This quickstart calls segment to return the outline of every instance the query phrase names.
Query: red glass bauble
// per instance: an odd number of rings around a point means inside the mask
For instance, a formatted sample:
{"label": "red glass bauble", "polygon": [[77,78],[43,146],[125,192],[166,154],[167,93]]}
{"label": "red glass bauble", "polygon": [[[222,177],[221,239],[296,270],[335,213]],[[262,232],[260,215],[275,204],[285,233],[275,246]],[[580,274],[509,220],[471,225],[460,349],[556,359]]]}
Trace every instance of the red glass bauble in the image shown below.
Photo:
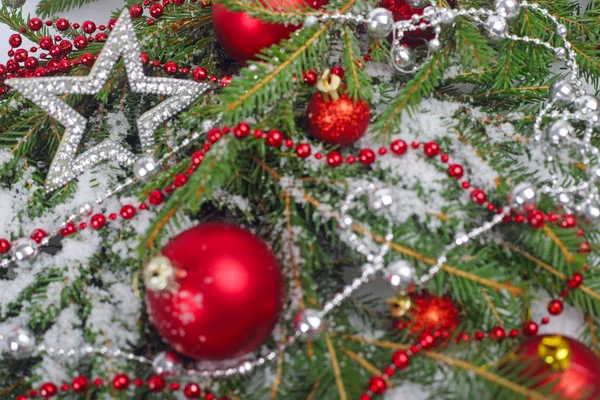
{"label": "red glass bauble", "polygon": [[195,359],[222,360],[238,357],[253,350],[268,338],[283,306],[284,288],[281,270],[275,256],[264,242],[245,229],[223,223],[211,223],[191,228],[172,239],[161,251],[176,271],[173,285],[168,289],[156,291],[146,289],[146,302],[150,318],[163,339],[179,352]]}
{"label": "red glass bauble", "polygon": [[[600,398],[600,359],[591,349],[577,340],[563,336],[542,335],[525,339],[515,353],[512,361],[517,369],[527,365],[520,374],[530,381],[535,381],[535,387],[545,387],[552,388],[551,393],[555,394],[557,398],[569,400],[591,400]],[[554,368],[543,360],[540,354],[540,346],[545,346],[545,343],[556,344],[558,339],[564,341],[570,354],[568,362],[561,366],[555,364]]]}
{"label": "red glass bauble", "polygon": [[410,307],[404,316],[396,319],[396,326],[401,329],[410,329],[410,334],[421,333],[431,333],[437,330],[446,330],[452,332],[460,323],[460,318],[459,311],[454,302],[449,296],[436,297],[426,292],[423,292],[410,295]]}
{"label": "red glass bauble", "polygon": [[[283,39],[288,38],[291,33],[296,30],[299,26],[266,23],[243,12],[232,12],[221,5],[213,3],[212,10],[213,27],[218,41],[230,57],[244,66],[248,60],[255,59],[257,54],[263,49],[278,43]],[[297,6],[303,7],[307,4],[313,8],[318,9],[327,3],[327,0],[268,0],[268,6],[273,9],[290,8]]]}
{"label": "red glass bauble", "polygon": [[308,130],[315,138],[319,139],[331,144],[348,145],[359,139],[366,131],[369,125],[370,113],[370,108],[368,103],[363,100],[353,100],[346,94],[341,94],[337,100],[330,99],[326,99],[322,93],[318,92],[313,95],[308,104],[307,108]]}

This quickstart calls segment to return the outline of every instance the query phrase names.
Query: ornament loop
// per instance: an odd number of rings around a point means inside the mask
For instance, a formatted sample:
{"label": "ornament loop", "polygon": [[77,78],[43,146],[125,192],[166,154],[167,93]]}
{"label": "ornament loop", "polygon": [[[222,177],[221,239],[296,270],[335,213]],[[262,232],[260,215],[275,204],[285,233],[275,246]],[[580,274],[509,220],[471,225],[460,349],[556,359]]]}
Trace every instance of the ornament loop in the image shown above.
{"label": "ornament loop", "polygon": [[330,70],[326,69],[318,80],[316,85],[318,90],[323,93],[323,95],[326,99],[330,97],[334,101],[338,101],[339,97],[338,89],[341,83],[341,79],[338,75],[332,74]]}
{"label": "ornament loop", "polygon": [[162,255],[159,255],[152,258],[146,265],[143,272],[143,278],[146,289],[156,292],[170,290],[168,291],[176,290],[177,287],[175,282],[176,274],[175,269],[168,258]]}

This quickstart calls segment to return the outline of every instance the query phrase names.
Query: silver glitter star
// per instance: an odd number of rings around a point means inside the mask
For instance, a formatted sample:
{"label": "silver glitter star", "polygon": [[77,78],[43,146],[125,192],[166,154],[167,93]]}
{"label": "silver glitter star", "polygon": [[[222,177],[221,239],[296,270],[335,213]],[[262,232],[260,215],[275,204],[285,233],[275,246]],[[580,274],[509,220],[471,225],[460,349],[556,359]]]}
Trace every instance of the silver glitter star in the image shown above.
{"label": "silver glitter star", "polygon": [[5,80],[6,84],[14,88],[57,120],[66,128],[57,152],[51,164],[45,184],[46,191],[50,192],[67,183],[91,167],[103,161],[112,160],[124,165],[132,165],[136,159],[135,155],[120,144],[108,139],[102,142],[79,155],[77,153],[86,129],[87,120],[56,95],[69,94],[97,94],[102,89],[118,59],[122,57],[126,70],[131,90],[137,93],[162,95],[169,97],[139,117],[137,124],[142,150],[146,153],[152,153],[154,145],[154,132],[163,123],[185,109],[209,88],[210,84],[181,79],[148,77],[144,75],[140,50],[128,9],[124,9],[89,75],[85,77],[60,77],[16,78]]}

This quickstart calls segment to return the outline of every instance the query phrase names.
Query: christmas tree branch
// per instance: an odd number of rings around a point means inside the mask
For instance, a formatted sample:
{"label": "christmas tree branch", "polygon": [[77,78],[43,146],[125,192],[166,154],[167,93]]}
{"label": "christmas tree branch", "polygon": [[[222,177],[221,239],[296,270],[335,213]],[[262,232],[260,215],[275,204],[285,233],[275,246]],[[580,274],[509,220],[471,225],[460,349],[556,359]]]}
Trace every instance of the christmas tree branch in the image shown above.
{"label": "christmas tree branch", "polygon": [[346,348],[341,347],[342,352],[348,357],[359,364],[362,368],[370,374],[374,376],[382,376],[386,382],[388,388],[392,388],[394,385],[392,381],[381,371],[371,363],[356,353]]}
{"label": "christmas tree branch", "polygon": [[339,395],[339,400],[347,400],[347,397],[342,376],[340,366],[337,357],[336,352],[334,347],[330,336],[326,334],[325,336],[325,340],[330,357],[332,366]]}

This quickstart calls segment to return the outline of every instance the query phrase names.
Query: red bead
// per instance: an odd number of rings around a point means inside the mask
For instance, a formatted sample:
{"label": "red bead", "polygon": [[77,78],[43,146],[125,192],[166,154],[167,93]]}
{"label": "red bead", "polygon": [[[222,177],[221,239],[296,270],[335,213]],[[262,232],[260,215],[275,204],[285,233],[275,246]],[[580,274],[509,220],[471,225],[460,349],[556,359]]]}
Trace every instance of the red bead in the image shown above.
{"label": "red bead", "polygon": [[82,230],[86,229],[87,228],[87,224],[85,222],[81,222],[79,225],[79,229]]}
{"label": "red bead", "polygon": [[204,153],[201,151],[195,151],[192,155],[191,159],[194,166],[197,167],[200,165],[204,158]]}
{"label": "red bead", "polygon": [[206,69],[205,69],[201,67],[198,67],[193,70],[192,74],[195,81],[203,81],[207,79],[208,75]]}
{"label": "red bead", "polygon": [[68,29],[69,29],[70,25],[69,21],[64,18],[59,18],[56,22],[56,28],[60,31],[64,31]]}
{"label": "red bead", "polygon": [[381,394],[385,393],[387,389],[387,385],[385,381],[382,377],[378,376],[373,376],[369,381],[369,389],[375,394]]}
{"label": "red bead", "polygon": [[62,384],[60,387],[61,391],[68,391],[70,388],[68,384]]}
{"label": "red bead", "polygon": [[128,376],[126,374],[120,373],[114,377],[113,382],[113,387],[118,390],[126,390],[129,385],[130,381]]}
{"label": "red bead", "polygon": [[125,205],[121,208],[120,213],[121,217],[125,219],[132,219],[136,214],[136,208],[131,205]]}
{"label": "red bead", "polygon": [[463,189],[469,189],[470,187],[470,183],[467,181],[464,182],[463,181],[461,185]]}
{"label": "red bead", "polygon": [[416,354],[420,351],[420,347],[419,346],[415,344],[410,347],[410,351],[414,354]]}
{"label": "red bead", "polygon": [[61,235],[66,236],[73,234],[77,231],[76,225],[71,222],[68,222],[65,226],[65,227],[60,229],[60,231]]}
{"label": "red bead", "polygon": [[527,218],[528,224],[533,228],[537,229],[542,227],[544,224],[544,215],[541,211],[537,210],[532,210],[528,213]]}
{"label": "red bead", "polygon": [[371,59],[371,58],[370,54],[367,54],[363,56],[363,59],[366,61],[370,61]]}
{"label": "red bead", "polygon": [[33,18],[29,21],[28,25],[31,30],[36,31],[40,30],[42,28],[43,24],[42,20],[38,18]]}
{"label": "red bead", "polygon": [[390,148],[395,154],[400,155],[406,153],[407,149],[407,143],[402,140],[397,140],[393,141],[390,147]]}
{"label": "red bead", "polygon": [[49,235],[42,229],[37,229],[33,231],[30,237],[32,239],[37,243],[41,243],[42,239]]}
{"label": "red bead", "polygon": [[143,380],[139,378],[136,378],[134,381],[134,386],[139,387],[143,385]]}
{"label": "red bead", "polygon": [[182,74],[186,74],[185,75],[189,74],[190,71],[188,67],[183,67],[181,70]]}
{"label": "red bead", "polygon": [[378,154],[383,155],[385,155],[387,153],[387,149],[383,147],[382,147],[378,150]]}
{"label": "red bead", "polygon": [[549,322],[549,317],[546,317],[542,318],[540,322],[542,323],[540,324],[548,324]]}
{"label": "red bead", "polygon": [[384,369],[384,374],[389,377],[393,376],[395,372],[395,369],[391,367],[388,367]]}
{"label": "red bead", "polygon": [[15,400],[27,400],[27,396],[23,395],[19,395],[15,397]]}
{"label": "red bead", "polygon": [[331,74],[336,75],[340,77],[340,79],[343,79],[344,77],[344,69],[340,66],[334,66],[331,70]]}
{"label": "red bead", "polygon": [[8,240],[4,239],[0,239],[0,254],[4,254],[8,253],[8,250],[10,250],[10,243]]}
{"label": "red bead", "polygon": [[365,165],[370,165],[374,163],[375,159],[375,154],[372,150],[367,148],[368,149],[362,149],[359,154],[359,160]]}
{"label": "red bead", "polygon": [[343,158],[339,151],[335,150],[330,152],[327,156],[327,161],[330,166],[335,167],[340,166],[343,162]]}
{"label": "red bead", "polygon": [[356,162],[356,158],[353,156],[351,155],[346,158],[346,161],[348,164],[352,164]]}
{"label": "red bead", "polygon": [[461,179],[463,177],[464,173],[463,167],[457,164],[451,164],[448,168],[448,174],[449,176],[457,179]]}
{"label": "red bead", "polygon": [[262,137],[263,136],[263,132],[260,130],[254,130],[253,135],[254,137],[258,139]]}
{"label": "red bead", "polygon": [[19,47],[22,43],[22,38],[20,34],[12,34],[9,38],[8,44],[9,43],[11,47],[15,48]]}
{"label": "red bead", "polygon": [[99,214],[94,214],[91,218],[90,223],[92,227],[93,228],[97,230],[101,228],[105,225],[107,221],[106,217],[102,214],[98,213]]}
{"label": "red bead", "polygon": [[219,81],[219,86],[221,87],[225,87],[230,85],[232,80],[232,77],[228,75],[224,75]]}
{"label": "red bead", "polygon": [[38,60],[34,57],[29,57],[25,62],[25,67],[30,70],[35,71],[38,67]]}
{"label": "red bead", "polygon": [[15,61],[19,62],[19,63],[23,62],[27,59],[28,55],[28,52],[24,49],[19,49],[15,51],[14,56]]}
{"label": "red bead", "polygon": [[166,385],[165,380],[160,376],[153,376],[149,378],[148,383],[148,388],[149,388],[151,392],[161,392],[165,389]]}
{"label": "red bead", "polygon": [[219,140],[222,136],[222,135],[219,129],[217,128],[212,128],[212,129],[208,131],[207,135],[208,141],[212,144],[213,144]]}
{"label": "red bead", "polygon": [[177,63],[173,62],[174,61],[169,61],[164,64],[163,68],[166,73],[170,75],[175,75],[178,71],[178,67]]}
{"label": "red bead", "polygon": [[77,49],[83,49],[87,47],[88,41],[84,36],[78,36],[73,39],[73,43]]}
{"label": "red bead", "polygon": [[362,394],[359,398],[359,400],[371,400],[371,396],[369,394],[366,393]]}
{"label": "red bead", "polygon": [[71,64],[69,60],[65,58],[66,59],[61,60],[58,65],[58,70],[65,73],[69,72],[71,69]]}
{"label": "red bead", "polygon": [[500,327],[496,326],[497,327],[493,327],[491,331],[491,337],[494,338],[499,339],[501,340],[505,338],[506,334],[504,329]]}
{"label": "red bead", "polygon": [[548,216],[548,220],[552,222],[556,222],[558,219],[558,218],[557,214],[553,213],[548,213],[547,218]]}
{"label": "red bead", "polygon": [[[561,223],[561,227],[570,228],[576,227],[575,226],[576,224],[576,220],[574,216],[570,215],[565,215],[563,220]],[[566,226],[563,226],[563,222],[564,224]]]}
{"label": "red bead", "polygon": [[308,85],[314,85],[317,81],[318,77],[316,72],[313,70],[309,70],[302,73],[304,83]]}
{"label": "red bead", "polygon": [[40,395],[45,398],[50,398],[56,394],[58,390],[56,385],[55,384],[50,382],[45,382],[47,383],[43,383],[40,387]]}
{"label": "red bead", "polygon": [[147,209],[147,205],[145,203],[141,203],[143,204],[140,204],[138,208],[141,210],[145,210]]}
{"label": "red bead", "polygon": [[49,50],[48,52],[50,56],[56,59],[60,58],[61,57],[63,53],[62,48],[58,45],[53,45]]}
{"label": "red bead", "polygon": [[141,52],[140,57],[144,66],[148,66],[150,61],[149,58],[149,57],[146,53],[142,53]]}
{"label": "red bead", "polygon": [[97,386],[101,386],[103,384],[103,380],[100,378],[96,378],[94,381],[94,385]]}
{"label": "red bead", "polygon": [[108,22],[108,28],[112,30],[113,28],[114,30],[114,27],[117,21],[115,18],[111,18]]}
{"label": "red bead", "polygon": [[188,399],[198,399],[202,395],[202,391],[200,390],[200,386],[199,386],[194,383],[188,383],[183,390],[183,392]]}
{"label": "red bead", "polygon": [[179,174],[177,175],[176,175],[173,182],[173,186],[177,188],[182,187],[187,181],[187,176],[184,174]]}
{"label": "red bead", "polygon": [[538,326],[535,322],[531,321],[527,321],[524,325],[522,330],[524,335],[529,336],[533,336],[537,335],[538,331]]}
{"label": "red bead", "polygon": [[480,331],[477,331],[474,336],[476,340],[482,340],[485,336],[484,332]]}
{"label": "red bead", "polygon": [[73,379],[71,386],[74,391],[78,393],[82,393],[87,391],[89,384],[87,379],[83,376],[77,376],[77,377]]}
{"label": "red bead", "polygon": [[413,141],[411,144],[411,146],[413,149],[417,149],[420,145],[421,144],[417,141]]}
{"label": "red bead", "polygon": [[142,5],[136,3],[131,6],[129,10],[131,17],[138,17],[142,15],[143,13],[143,9]]}
{"label": "red bead", "polygon": [[483,190],[479,189],[476,189],[472,191],[470,196],[471,196],[472,201],[480,205],[484,204],[486,201],[486,196]]}
{"label": "red bead", "polygon": [[402,369],[406,368],[409,364],[410,360],[410,357],[403,351],[397,351],[393,353],[392,357],[392,361],[397,368]]}
{"label": "red bead", "polygon": [[100,32],[95,35],[95,39],[97,42],[101,42],[106,40],[108,37],[108,35],[107,34],[103,32]]}
{"label": "red bead", "polygon": [[163,193],[159,190],[154,190],[149,194],[148,198],[148,202],[152,205],[157,206],[163,203],[164,199],[164,197]]}
{"label": "red bead", "polygon": [[50,37],[46,36],[45,36],[41,38],[40,39],[38,43],[39,47],[44,50],[48,50],[52,47],[53,43],[53,41]]}
{"label": "red bead", "polygon": [[269,146],[274,147],[280,147],[284,140],[284,137],[282,133],[276,130],[271,130],[267,133],[267,137],[266,139]]}
{"label": "red bead", "polygon": [[159,18],[163,16],[164,12],[164,9],[162,5],[158,4],[154,4],[150,7],[149,11],[151,16],[155,18]]}
{"label": "red bead", "polygon": [[86,66],[90,67],[94,64],[95,58],[93,54],[89,53],[84,53],[81,57],[81,63]]}
{"label": "red bead", "polygon": [[83,31],[88,34],[91,34],[95,32],[96,30],[96,24],[92,21],[88,21],[90,20],[83,22],[82,27]]}
{"label": "red bead", "polygon": [[170,389],[174,391],[179,390],[180,386],[181,385],[177,382],[174,382],[170,384]]}
{"label": "red bead", "polygon": [[583,276],[579,273],[574,273],[570,280],[568,282],[568,287],[572,289],[579,287],[582,284],[583,280]]}
{"label": "red bead", "polygon": [[304,159],[310,156],[311,152],[311,148],[309,144],[305,143],[301,143],[297,145],[296,150],[296,155],[301,158]]}
{"label": "red bead", "polygon": [[30,398],[35,398],[37,396],[38,392],[35,390],[33,389],[29,391],[28,394]]}
{"label": "red bead", "polygon": [[244,122],[241,122],[233,128],[233,132],[236,137],[241,138],[247,137],[250,133],[250,128],[248,124]]}
{"label": "red bead", "polygon": [[429,157],[433,157],[439,155],[440,153],[440,149],[438,144],[434,142],[429,142],[424,145],[424,151],[425,155]]}
{"label": "red bead", "polygon": [[63,40],[62,42],[61,40],[60,46],[64,53],[65,54],[69,54],[73,49],[73,44],[68,40]]}
{"label": "red bead", "polygon": [[166,186],[164,189],[165,192],[169,194],[173,192],[173,190],[174,190],[172,186]]}

